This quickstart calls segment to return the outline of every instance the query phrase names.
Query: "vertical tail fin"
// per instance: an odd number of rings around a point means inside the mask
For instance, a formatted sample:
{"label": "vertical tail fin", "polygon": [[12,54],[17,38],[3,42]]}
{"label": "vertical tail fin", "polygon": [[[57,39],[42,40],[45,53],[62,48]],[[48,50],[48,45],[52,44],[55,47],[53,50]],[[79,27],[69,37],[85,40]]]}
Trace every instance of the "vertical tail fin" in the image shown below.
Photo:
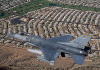
{"label": "vertical tail fin", "polygon": [[69,42],[73,43],[78,44],[78,48],[84,49],[84,48],[86,44],[90,39],[93,35],[91,34],[84,34],[71,41]]}

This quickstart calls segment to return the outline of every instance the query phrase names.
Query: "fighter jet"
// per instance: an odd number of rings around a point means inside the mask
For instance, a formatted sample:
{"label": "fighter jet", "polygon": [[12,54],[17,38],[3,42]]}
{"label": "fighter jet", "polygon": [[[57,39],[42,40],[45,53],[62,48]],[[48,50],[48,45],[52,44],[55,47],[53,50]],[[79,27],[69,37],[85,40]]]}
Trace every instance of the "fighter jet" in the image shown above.
{"label": "fighter jet", "polygon": [[77,64],[81,64],[79,65],[83,64],[85,57],[86,56],[88,55],[87,50],[85,48],[86,43],[88,42],[92,35],[93,34],[86,34],[80,35],[80,36],[76,38],[71,41],[69,40],[73,37],[71,36],[73,35],[67,34],[63,36],[60,36],[52,38],[46,39],[36,36],[23,33],[19,33],[21,34],[9,34],[8,36],[18,39],[25,41],[29,44],[34,46],[38,46],[40,50],[34,49],[27,49],[28,51],[33,53],[38,54],[37,57],[38,60],[50,63],[50,65],[54,65],[54,63],[58,56],[61,54],[62,57],[68,57],[69,55],[70,54],[75,62]]}

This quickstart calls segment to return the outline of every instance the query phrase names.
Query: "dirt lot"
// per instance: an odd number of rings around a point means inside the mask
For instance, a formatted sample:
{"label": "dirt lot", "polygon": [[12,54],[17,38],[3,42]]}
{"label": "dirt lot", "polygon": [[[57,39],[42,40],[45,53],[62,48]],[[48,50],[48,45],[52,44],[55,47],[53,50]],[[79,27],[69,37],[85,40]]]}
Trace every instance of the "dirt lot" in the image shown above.
{"label": "dirt lot", "polygon": [[68,70],[73,70],[75,68],[86,65],[89,65],[93,63],[91,60],[88,60],[86,59],[83,65],[80,65],[74,64],[74,62],[72,58],[64,58],[60,56],[58,57],[60,58],[57,58],[54,65],[53,66],[46,62],[41,61],[37,61],[37,59],[36,54],[31,53],[29,52],[25,49],[12,47],[10,46],[11,47],[7,46],[4,46],[0,44],[0,70],[37,70],[35,69],[50,70],[54,69],[61,70],[61,69]]}
{"label": "dirt lot", "polygon": [[65,58],[61,57],[57,58],[54,65],[53,66],[46,62],[41,61],[37,61],[37,59],[36,54],[31,53],[29,52],[25,49],[17,48],[9,47],[1,45],[0,46],[0,70],[4,70],[4,68],[8,68],[5,70],[9,69],[8,70],[10,69],[19,70],[25,69],[23,70],[39,69],[45,69],[43,70],[50,69],[67,69],[69,67],[70,68],[73,64],[74,62],[72,58]]}

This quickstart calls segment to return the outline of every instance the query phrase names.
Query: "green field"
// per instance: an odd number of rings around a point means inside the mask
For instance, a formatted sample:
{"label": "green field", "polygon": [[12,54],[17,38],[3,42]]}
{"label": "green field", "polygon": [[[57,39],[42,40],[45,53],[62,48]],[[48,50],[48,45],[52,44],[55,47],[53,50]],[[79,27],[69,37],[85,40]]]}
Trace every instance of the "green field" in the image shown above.
{"label": "green field", "polygon": [[[74,9],[86,11],[91,11],[100,12],[100,8],[91,7],[83,6],[72,5],[66,4],[53,3],[48,1],[46,0],[31,0],[31,2],[21,5],[7,11],[15,11],[16,10],[17,11],[17,15],[22,15],[26,13],[31,11],[40,9],[44,7],[49,7],[50,4],[52,3],[52,4],[56,4],[56,6],[65,8],[69,8]],[[2,18],[10,16],[12,14],[4,13],[4,16],[0,16],[0,18]],[[0,14],[2,13],[1,11]],[[40,4],[41,4],[41,5],[40,6]]]}

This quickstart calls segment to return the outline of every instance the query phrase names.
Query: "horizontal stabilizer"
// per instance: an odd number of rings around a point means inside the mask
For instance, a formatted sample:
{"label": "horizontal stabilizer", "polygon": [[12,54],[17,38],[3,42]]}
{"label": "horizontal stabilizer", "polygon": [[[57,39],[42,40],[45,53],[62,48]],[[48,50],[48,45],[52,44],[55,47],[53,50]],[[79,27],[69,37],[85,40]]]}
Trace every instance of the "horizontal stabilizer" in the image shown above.
{"label": "horizontal stabilizer", "polygon": [[52,38],[50,38],[47,40],[58,42],[69,42],[72,37],[72,35],[63,35],[65,36],[60,36]]}
{"label": "horizontal stabilizer", "polygon": [[83,64],[83,63],[85,59],[85,57],[81,55],[77,55],[73,54],[71,55],[76,64],[81,64],[79,65]]}

